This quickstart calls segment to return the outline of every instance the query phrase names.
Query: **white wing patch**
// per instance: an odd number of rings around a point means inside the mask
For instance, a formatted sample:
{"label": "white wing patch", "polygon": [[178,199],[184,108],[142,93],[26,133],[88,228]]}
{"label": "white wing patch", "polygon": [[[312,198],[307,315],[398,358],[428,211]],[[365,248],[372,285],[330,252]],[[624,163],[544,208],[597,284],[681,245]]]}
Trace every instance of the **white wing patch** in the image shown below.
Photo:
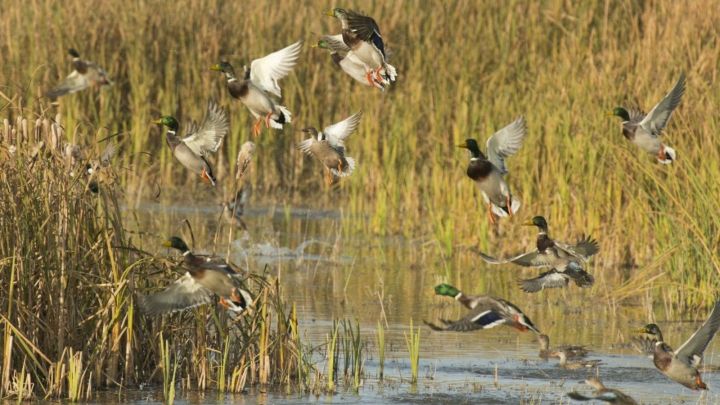
{"label": "white wing patch", "polygon": [[261,58],[255,60],[251,63],[250,80],[257,86],[265,91],[281,97],[281,90],[278,81],[286,76],[296,64],[302,45],[302,41],[299,41],[287,47]]}
{"label": "white wing patch", "polygon": [[344,140],[357,129],[362,113],[363,112],[358,112],[340,122],[336,123],[325,128],[323,132],[331,146],[338,148],[344,147]]}

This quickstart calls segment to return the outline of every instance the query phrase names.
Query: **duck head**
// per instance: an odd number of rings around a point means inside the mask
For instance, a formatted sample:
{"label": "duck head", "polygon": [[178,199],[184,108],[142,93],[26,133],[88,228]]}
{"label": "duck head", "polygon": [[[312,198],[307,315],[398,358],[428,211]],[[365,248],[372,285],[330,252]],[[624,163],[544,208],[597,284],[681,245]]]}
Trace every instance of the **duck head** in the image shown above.
{"label": "duck head", "polygon": [[184,253],[189,251],[189,249],[187,245],[181,238],[174,236],[172,237],[171,237],[167,240],[163,242],[163,246],[176,249]]}
{"label": "duck head", "polygon": [[617,116],[623,119],[623,121],[629,121],[630,119],[629,113],[625,108],[621,107],[615,107],[612,111],[607,114],[610,116]]}
{"label": "duck head", "polygon": [[155,124],[162,125],[169,128],[169,130],[176,132],[178,131],[179,125],[178,121],[173,117],[171,116],[164,116],[154,121]]}
{"label": "duck head", "polygon": [[460,292],[458,289],[448,284],[441,284],[436,286],[435,285],[434,291],[435,290],[436,295],[441,295],[451,297],[456,297]]}
{"label": "duck head", "polygon": [[457,145],[457,147],[467,149],[470,151],[472,158],[480,158],[485,159],[484,154],[480,150],[478,143],[475,139],[470,138],[465,140],[464,144]]}
{"label": "duck head", "polygon": [[547,233],[548,231],[548,225],[546,219],[542,216],[535,216],[529,221],[522,224],[525,226],[535,226],[542,232]]}

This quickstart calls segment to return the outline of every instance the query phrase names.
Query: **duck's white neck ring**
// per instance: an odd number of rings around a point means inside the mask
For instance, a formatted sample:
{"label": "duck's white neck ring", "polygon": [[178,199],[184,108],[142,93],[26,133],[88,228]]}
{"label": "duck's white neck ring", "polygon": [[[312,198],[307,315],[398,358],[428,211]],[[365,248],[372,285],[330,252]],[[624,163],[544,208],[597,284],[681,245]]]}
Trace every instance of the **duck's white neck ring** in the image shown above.
{"label": "duck's white neck ring", "polygon": [[188,250],[182,253],[184,254],[181,255],[185,256],[188,256],[191,252]]}

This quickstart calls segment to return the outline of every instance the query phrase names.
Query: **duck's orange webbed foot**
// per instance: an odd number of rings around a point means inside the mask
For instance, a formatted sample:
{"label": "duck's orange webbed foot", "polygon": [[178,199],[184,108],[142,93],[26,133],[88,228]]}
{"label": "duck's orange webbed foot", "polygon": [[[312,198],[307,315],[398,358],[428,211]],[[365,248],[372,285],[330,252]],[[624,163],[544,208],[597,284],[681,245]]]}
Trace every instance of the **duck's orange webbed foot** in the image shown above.
{"label": "duck's orange webbed foot", "polygon": [[492,225],[496,225],[496,221],[494,213],[492,211],[492,205],[490,204],[488,204],[488,215],[490,222]]}

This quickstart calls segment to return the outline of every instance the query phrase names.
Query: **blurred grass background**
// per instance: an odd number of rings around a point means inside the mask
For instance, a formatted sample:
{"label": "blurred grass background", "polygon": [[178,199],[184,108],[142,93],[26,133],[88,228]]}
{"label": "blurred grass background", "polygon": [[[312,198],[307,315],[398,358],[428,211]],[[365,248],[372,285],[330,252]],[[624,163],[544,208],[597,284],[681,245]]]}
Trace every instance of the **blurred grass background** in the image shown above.
{"label": "blurred grass background", "polygon": [[[119,131],[125,140],[121,175],[131,203],[155,198],[155,184],[161,185],[161,201],[216,201],[230,193],[233,165],[239,145],[250,138],[251,116],[242,104],[228,96],[222,76],[207,69],[223,57],[237,66],[302,39],[306,42],[299,64],[283,82],[283,103],[293,112],[293,124],[283,132],[265,131],[256,141],[259,147],[253,178],[256,204],[277,203],[337,208],[368,220],[348,222],[343,231],[434,239],[448,257],[464,247],[478,246],[495,254],[520,251],[533,242],[533,234],[517,224],[533,215],[545,215],[558,239],[589,232],[602,243],[594,270],[601,292],[625,296],[639,290],[653,275],[666,274],[652,283],[666,300],[683,305],[708,305],[718,288],[720,206],[717,109],[720,99],[718,84],[720,11],[714,2],[606,1],[481,2],[367,1],[342,3],[303,1],[285,5],[269,1],[67,1],[63,2],[31,1],[11,4],[1,15],[0,114],[2,118],[60,116],[70,140],[88,145]],[[334,67],[326,52],[308,47],[322,34],[339,32],[339,23],[323,13],[334,5],[361,10],[377,19],[400,79],[390,91],[381,93],[357,84]],[[499,235],[490,229],[480,195],[465,174],[467,154],[453,147],[467,137],[484,139],[522,113],[528,120],[528,137],[518,155],[508,159],[510,185],[524,203],[517,217],[501,223]],[[173,161],[160,130],[150,122],[161,114],[175,114],[182,122],[201,118],[208,98],[214,98],[230,109],[232,130],[216,162],[221,184],[213,191]],[[618,120],[605,114],[619,103],[649,109],[670,89],[682,71],[688,74],[687,91],[664,136],[678,152],[678,162],[665,168],[624,140]],[[338,188],[326,189],[322,184],[321,167],[293,147],[303,136],[294,129],[333,123],[361,109],[365,114],[359,129],[346,144],[359,163],[358,171]],[[109,89],[66,96],[54,107],[41,95],[70,72],[69,46],[107,69],[116,85]]]}

